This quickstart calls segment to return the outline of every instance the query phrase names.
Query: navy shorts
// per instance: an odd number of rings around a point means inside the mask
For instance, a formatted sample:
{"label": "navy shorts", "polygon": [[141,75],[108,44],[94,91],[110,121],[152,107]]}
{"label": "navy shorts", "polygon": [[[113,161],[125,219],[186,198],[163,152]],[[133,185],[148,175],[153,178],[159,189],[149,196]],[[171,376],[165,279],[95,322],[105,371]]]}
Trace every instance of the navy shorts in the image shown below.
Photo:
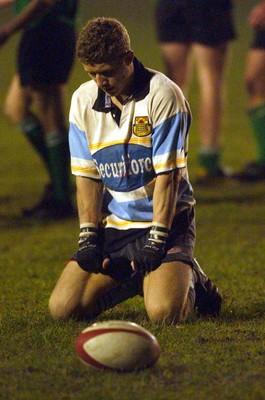
{"label": "navy shorts", "polygon": [[234,39],[236,35],[234,25],[231,2],[227,0],[195,1],[187,0],[159,0],[155,8],[155,20],[158,39],[160,43],[166,42],[189,43],[199,43],[208,46],[216,46]]}
{"label": "navy shorts", "polygon": [[265,30],[255,30],[255,34],[254,39],[251,45],[251,48],[256,49],[261,49],[265,50]]}
{"label": "navy shorts", "polygon": [[22,35],[18,50],[18,60],[17,58],[18,70],[22,86],[32,86],[40,84],[62,84],[67,81],[75,58],[75,49],[76,37],[74,27],[65,23],[53,20],[44,23],[25,31]]}
{"label": "navy shorts", "polygon": [[[137,230],[136,235],[130,235],[135,239],[129,242],[128,241],[126,231],[124,231],[124,247],[122,242],[121,231],[119,233],[120,248],[118,250],[111,252],[110,249],[113,243],[115,243],[115,230],[112,229],[111,235],[105,235],[105,257],[109,257],[116,260],[115,261],[109,270],[106,270],[106,274],[117,280],[122,280],[128,277],[132,274],[132,270],[130,264],[139,250],[145,245],[149,234],[149,229],[141,231]],[[167,254],[162,263],[174,261],[179,259],[178,254],[186,255],[187,259],[194,257],[193,256],[196,235],[195,216],[193,206],[179,213],[174,219],[167,241]],[[76,261],[76,252],[71,258],[71,260]]]}

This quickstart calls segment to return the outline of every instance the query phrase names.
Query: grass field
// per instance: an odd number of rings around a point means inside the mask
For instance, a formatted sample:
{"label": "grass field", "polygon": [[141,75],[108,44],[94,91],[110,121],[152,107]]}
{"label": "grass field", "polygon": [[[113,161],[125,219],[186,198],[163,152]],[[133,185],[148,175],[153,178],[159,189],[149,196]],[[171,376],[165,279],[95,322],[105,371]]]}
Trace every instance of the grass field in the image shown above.
{"label": "grass field", "polygon": [[[99,372],[85,368],[76,357],[74,347],[75,338],[87,323],[71,321],[54,323],[49,314],[47,306],[49,295],[63,267],[63,263],[76,248],[78,232],[78,221],[71,220],[60,223],[50,222],[43,224],[23,220],[20,213],[22,207],[31,205],[39,196],[47,178],[40,162],[18,130],[12,126],[0,113],[0,149],[1,155],[0,178],[0,250],[0,398],[4,400],[117,400],[261,400],[265,399],[265,228],[265,184],[241,185],[231,182],[205,189],[195,187],[198,233],[196,256],[209,276],[217,283],[224,297],[224,306],[220,318],[215,321],[193,319],[175,327],[157,326],[149,323],[141,299],[130,300],[101,316],[99,320],[112,319],[123,319],[139,323],[156,335],[162,347],[162,354],[157,364],[152,368],[139,373],[116,374]],[[227,102],[223,131],[224,162],[234,168],[239,168],[256,155],[245,111],[246,99],[242,80],[245,54],[251,34],[245,26],[247,13],[255,1],[237,0],[236,5],[236,19],[239,36],[233,46],[227,80]],[[155,39],[151,15],[153,2],[136,0],[118,1],[102,1],[81,3],[80,22],[84,22],[89,17],[99,15],[110,15],[120,18],[129,29],[136,54],[149,66],[159,69],[163,68]],[[16,37],[1,49],[0,64],[0,105],[2,106],[6,90],[14,68]],[[189,162],[191,181],[196,169],[196,148],[198,144],[196,115],[198,106],[197,84],[195,79],[191,86],[190,99],[194,117],[191,133]],[[76,63],[70,83],[69,95],[86,77]],[[5,11],[4,20],[9,15]]]}

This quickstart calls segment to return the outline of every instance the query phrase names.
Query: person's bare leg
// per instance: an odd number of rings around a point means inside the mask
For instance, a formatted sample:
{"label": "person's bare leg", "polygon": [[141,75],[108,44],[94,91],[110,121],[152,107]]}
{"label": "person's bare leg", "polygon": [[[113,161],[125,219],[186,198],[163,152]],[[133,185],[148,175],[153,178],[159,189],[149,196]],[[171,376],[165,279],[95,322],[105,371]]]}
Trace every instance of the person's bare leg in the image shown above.
{"label": "person's bare leg", "polygon": [[256,160],[247,164],[239,173],[235,174],[235,178],[243,182],[248,182],[265,181],[265,71],[265,49],[253,49],[248,50],[245,72],[245,83],[247,92],[248,106],[248,116],[252,129],[257,152]]}
{"label": "person's bare leg", "polygon": [[13,124],[18,125],[21,123],[31,115],[29,108],[31,101],[29,94],[27,90],[21,86],[19,76],[15,74],[12,79],[7,93],[4,105],[4,113],[10,120]]}
{"label": "person's bare leg", "polygon": [[32,100],[32,93],[29,87],[23,87],[21,84],[19,75],[15,74],[12,79],[4,104],[4,112],[11,122],[17,126],[22,132],[44,163],[45,167],[49,170],[48,165],[48,154],[45,141],[43,129],[35,109],[33,113],[31,108]]}
{"label": "person's bare leg", "polygon": [[227,45],[223,45],[215,47],[211,47],[194,44],[193,48],[198,68],[198,75],[200,86],[200,131],[201,143],[203,147],[214,148],[220,146],[220,133],[224,102],[224,89],[225,69],[227,57]]}
{"label": "person's bare leg", "polygon": [[65,121],[65,111],[64,107],[65,95],[65,85],[51,84],[49,85],[41,85],[31,88],[31,94],[35,106],[38,111],[39,121],[43,131],[44,139],[44,143],[47,155],[47,166],[51,182],[50,199],[44,206],[34,207],[26,211],[26,215],[30,217],[62,217],[71,216],[73,212],[71,201],[70,176],[70,158],[68,140],[68,128]]}
{"label": "person's bare leg", "polygon": [[192,286],[193,288],[193,275],[192,268],[188,265],[181,262],[172,262],[162,264],[158,269],[148,274],[144,279],[144,299],[146,308],[148,315],[152,322],[159,323],[176,324],[179,322],[185,320],[193,311],[195,305],[190,303],[189,291]]}
{"label": "person's bare leg", "polygon": [[81,269],[75,261],[72,261],[67,264],[60,277],[49,299],[49,309],[54,319],[64,319],[72,317],[87,317],[91,314],[97,313],[96,304],[97,299],[104,293],[117,286],[119,284],[108,276],[100,274],[91,274]]}
{"label": "person's bare leg", "polygon": [[162,43],[160,45],[161,51],[165,66],[167,76],[177,84],[184,92],[187,91],[190,74],[192,66],[191,65],[190,53],[191,47],[189,44],[175,43]]}
{"label": "person's bare leg", "polygon": [[252,109],[256,107],[265,102],[265,50],[259,49],[251,49],[248,53],[247,57],[245,73],[245,80],[247,92],[248,100],[248,108]]}
{"label": "person's bare leg", "polygon": [[225,87],[224,82],[228,51],[228,45],[226,44],[214,47],[205,46],[197,44],[193,44],[193,49],[198,69],[198,74],[200,89],[199,127],[200,137],[200,163],[207,173],[214,175],[219,173],[220,169],[219,159],[220,155],[222,122],[224,105]]}

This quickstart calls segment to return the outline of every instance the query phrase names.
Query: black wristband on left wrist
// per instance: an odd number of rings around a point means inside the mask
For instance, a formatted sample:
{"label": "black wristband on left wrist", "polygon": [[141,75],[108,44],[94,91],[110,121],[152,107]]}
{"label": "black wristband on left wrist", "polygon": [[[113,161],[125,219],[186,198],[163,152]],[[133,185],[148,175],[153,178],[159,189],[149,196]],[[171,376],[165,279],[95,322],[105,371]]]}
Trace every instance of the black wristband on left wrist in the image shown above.
{"label": "black wristband on left wrist", "polygon": [[163,244],[164,243],[165,245],[168,235],[168,229],[165,227],[154,225],[153,225],[150,230],[148,240],[159,243]]}
{"label": "black wristband on left wrist", "polygon": [[93,242],[94,242],[97,240],[98,234],[98,229],[95,227],[81,226],[80,228],[79,240],[78,242],[80,248],[85,241],[89,240]]}

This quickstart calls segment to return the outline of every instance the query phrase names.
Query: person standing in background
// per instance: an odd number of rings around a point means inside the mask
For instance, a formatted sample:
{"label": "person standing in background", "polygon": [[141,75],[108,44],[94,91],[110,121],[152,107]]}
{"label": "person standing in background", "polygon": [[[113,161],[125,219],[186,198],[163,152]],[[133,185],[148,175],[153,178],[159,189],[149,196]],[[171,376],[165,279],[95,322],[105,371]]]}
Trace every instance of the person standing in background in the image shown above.
{"label": "person standing in background", "polygon": [[220,139],[221,125],[224,103],[223,105],[225,71],[228,55],[229,42],[235,38],[235,32],[232,11],[232,0],[157,0],[155,8],[155,20],[158,39],[166,69],[167,75],[185,91],[186,91],[192,67],[192,55],[195,59],[198,69],[198,76],[200,88],[199,130],[200,136],[200,146],[198,158],[199,166],[196,179],[197,183],[207,184],[218,178],[223,178],[229,176],[228,170],[221,166],[220,157]]}
{"label": "person standing in background", "polygon": [[[64,105],[66,84],[74,61],[76,40],[74,23],[77,9],[77,0],[0,0],[0,8],[13,3],[15,7],[15,16],[0,27],[0,47],[17,31],[23,31],[18,48],[17,61],[17,71],[13,77],[5,100],[4,111],[11,121],[20,127],[46,166],[49,174],[50,182],[47,186],[40,202],[31,208],[23,210],[23,216],[40,219],[47,218],[58,219],[72,216],[74,213],[71,201],[70,178],[70,160],[68,140],[68,128],[65,121],[65,112]],[[31,110],[34,105],[34,112]]]}
{"label": "person standing in background", "polygon": [[248,115],[253,130],[257,151],[257,160],[246,165],[244,169],[234,176],[239,180],[245,182],[253,182],[265,180],[265,1],[260,1],[251,11],[248,20],[249,25],[254,31],[254,39],[248,52],[247,56],[245,74],[245,81],[248,99]]}

